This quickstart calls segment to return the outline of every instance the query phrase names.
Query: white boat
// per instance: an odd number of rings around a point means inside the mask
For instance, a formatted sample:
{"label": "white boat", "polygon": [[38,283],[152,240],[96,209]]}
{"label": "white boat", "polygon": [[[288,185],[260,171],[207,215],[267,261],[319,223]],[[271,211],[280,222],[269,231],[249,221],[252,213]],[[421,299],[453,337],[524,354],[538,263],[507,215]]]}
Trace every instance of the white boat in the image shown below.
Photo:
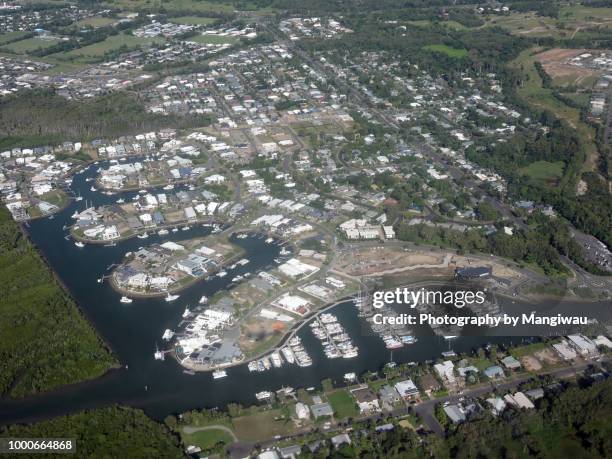
{"label": "white boat", "polygon": [[283,363],[282,358],[279,352],[275,351],[270,355],[270,359],[274,367],[279,368],[281,367]]}
{"label": "white boat", "polygon": [[274,239],[270,237],[266,239],[265,242],[265,243],[270,244],[275,241],[274,240]]}
{"label": "white boat", "polygon": [[174,233],[178,232],[178,228],[173,228],[172,231]]}
{"label": "white boat", "polygon": [[163,352],[158,350],[154,353],[154,358],[157,360],[161,360],[162,362],[165,358],[165,356]]}
{"label": "white boat", "polygon": [[202,296],[199,301],[199,304],[206,304],[208,302],[208,298],[206,296]]}
{"label": "white boat", "polygon": [[129,304],[132,303],[133,300],[125,296],[122,296],[120,300],[121,303]]}
{"label": "white boat", "polygon": [[219,379],[223,378],[227,376],[227,374],[225,370],[218,370],[212,373],[214,379]]}
{"label": "white boat", "polygon": [[126,201],[122,198],[121,198],[117,200],[116,203],[121,204],[125,202]]}
{"label": "white boat", "polygon": [[137,237],[141,239],[145,239],[149,236],[147,232],[146,232],[142,234],[139,234]]}
{"label": "white boat", "polygon": [[295,363],[295,356],[293,351],[288,347],[283,347],[281,351],[287,362],[291,364]]}
{"label": "white boat", "polygon": [[174,185],[170,184],[165,186],[162,188],[165,190],[172,190],[174,189]]}
{"label": "white boat", "polygon": [[169,231],[165,229],[163,229],[158,232],[158,235],[162,236],[170,234],[169,233]]}
{"label": "white boat", "polygon": [[91,186],[90,191],[94,192],[97,191],[95,187],[93,186]]}
{"label": "white boat", "polygon": [[168,293],[165,299],[166,302],[170,302],[174,301],[179,298],[179,295],[172,295]]}
{"label": "white boat", "polygon": [[183,314],[182,315],[183,318],[185,318],[189,315],[191,311],[190,312],[189,308],[186,308]]}
{"label": "white boat", "polygon": [[83,197],[81,196],[77,196],[76,198],[75,196],[75,201],[82,201],[83,199]]}
{"label": "white boat", "polygon": [[346,359],[353,358],[358,356],[358,352],[356,348],[353,348],[343,353],[343,358]]}
{"label": "white boat", "polygon": [[80,241],[76,241],[78,242],[75,242],[75,246],[80,247],[78,248],[82,248],[86,245],[82,242]]}
{"label": "white boat", "polygon": [[143,195],[147,193],[147,191],[145,190],[139,190],[138,192],[139,194],[143,194]]}
{"label": "white boat", "polygon": [[271,395],[271,392],[267,391],[263,391],[256,393],[255,396],[257,399],[258,400],[263,400],[270,399]]}
{"label": "white boat", "polygon": [[167,341],[171,340],[174,335],[174,333],[172,330],[168,329],[166,329],[163,334],[161,338]]}
{"label": "white boat", "polygon": [[186,226],[182,228],[182,231],[186,231],[190,229],[190,227],[188,226]]}
{"label": "white boat", "polygon": [[225,271],[221,271],[216,275],[221,278],[226,276],[227,274],[227,272]]}

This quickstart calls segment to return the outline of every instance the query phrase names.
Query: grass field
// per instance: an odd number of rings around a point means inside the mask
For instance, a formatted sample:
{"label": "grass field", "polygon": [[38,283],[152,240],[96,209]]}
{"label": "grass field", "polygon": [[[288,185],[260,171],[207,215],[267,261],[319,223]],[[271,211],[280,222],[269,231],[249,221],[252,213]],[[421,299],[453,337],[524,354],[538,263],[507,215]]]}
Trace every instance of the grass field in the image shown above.
{"label": "grass field", "polygon": [[173,17],[169,19],[170,22],[178,24],[193,25],[207,25],[215,22],[218,20],[215,18],[195,16],[182,16],[180,17]]}
{"label": "grass field", "polygon": [[545,161],[537,161],[521,169],[522,173],[536,180],[539,180],[547,182],[557,182],[563,175],[564,167],[564,163],[560,161],[552,163]]}
{"label": "grass field", "polygon": [[292,433],[293,429],[293,424],[291,420],[287,418],[279,419],[282,415],[281,409],[273,409],[235,418],[233,419],[234,431],[240,441],[260,441],[264,439],[272,438],[276,435],[287,435]]}
{"label": "grass field", "polygon": [[8,32],[0,34],[0,45],[3,45],[12,41],[18,40],[20,38],[25,36],[30,32],[22,31],[15,31],[13,32]]}
{"label": "grass field", "polygon": [[467,54],[467,50],[463,49],[454,48],[446,45],[440,44],[431,44],[433,45],[428,45],[423,48],[424,49],[438,53],[446,54],[448,56],[452,58],[464,58]]}
{"label": "grass field", "polygon": [[96,16],[83,19],[74,24],[78,27],[84,27],[89,26],[95,28],[115,23],[116,21],[115,19],[111,18]]}
{"label": "grass field", "polygon": [[[435,23],[454,30],[463,30],[467,29],[465,26],[458,22],[450,20],[446,21],[439,21]],[[415,21],[407,21],[406,24],[411,25],[424,27],[428,27],[434,24],[431,20],[417,20]]]}
{"label": "grass field", "polygon": [[190,38],[189,37],[189,41],[205,44],[232,44],[237,42],[238,40],[237,38],[228,36],[210,35],[198,35]]}
{"label": "grass field", "polygon": [[345,390],[338,390],[334,392],[327,395],[329,402],[331,405],[337,418],[342,419],[356,416],[359,412],[355,402],[350,394]]}
{"label": "grass field", "polygon": [[538,342],[540,343],[534,343],[527,345],[518,347],[510,350],[510,354],[517,359],[519,359],[527,355],[529,355],[547,348],[550,346],[550,343]]}
{"label": "grass field", "polygon": [[122,9],[128,9],[136,11],[142,8],[151,9],[157,9],[162,7],[167,11],[184,11],[207,12],[220,12],[229,13],[235,11],[233,5],[229,2],[211,2],[204,0],[173,0],[169,1],[155,0],[110,0],[105,2],[106,5],[118,7]]}
{"label": "grass field", "polygon": [[48,202],[57,206],[61,208],[68,204],[69,198],[67,194],[63,190],[57,189],[58,190],[53,190],[40,196],[40,200]]}
{"label": "grass field", "polygon": [[203,450],[207,450],[213,447],[219,443],[222,443],[226,445],[232,443],[233,439],[231,435],[225,431],[220,429],[211,429],[209,430],[203,430],[188,434],[181,431],[181,437],[185,445],[192,445],[199,446]]}
{"label": "grass field", "polygon": [[75,49],[65,53],[54,54],[52,57],[62,60],[93,61],[102,57],[105,53],[117,50],[124,46],[130,49],[134,49],[142,45],[147,45],[156,42],[163,42],[162,38],[142,38],[131,35],[123,34],[109,36],[106,40],[86,46],[82,48]]}
{"label": "grass field", "polygon": [[48,48],[56,44],[59,41],[55,39],[49,40],[43,40],[39,38],[30,38],[3,45],[3,48],[13,53],[18,54],[27,54],[38,49],[43,49]]}

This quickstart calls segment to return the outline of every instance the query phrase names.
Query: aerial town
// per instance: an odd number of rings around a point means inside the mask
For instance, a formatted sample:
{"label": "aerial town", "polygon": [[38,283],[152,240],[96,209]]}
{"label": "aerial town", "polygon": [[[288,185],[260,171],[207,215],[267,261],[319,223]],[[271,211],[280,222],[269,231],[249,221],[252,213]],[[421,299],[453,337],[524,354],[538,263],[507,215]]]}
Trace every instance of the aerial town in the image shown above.
{"label": "aerial town", "polygon": [[[163,407],[159,400],[137,404],[158,420],[181,413],[168,428],[179,436],[182,452],[191,456],[287,458],[324,448],[328,457],[357,446],[361,435],[388,435],[400,428],[419,435],[447,435],[486,413],[503,420],[506,412],[535,410],[563,392],[564,380],[579,374],[594,381],[607,378],[612,294],[612,257],[609,221],[609,149],[612,108],[612,51],[591,43],[580,32],[609,25],[580,2],[567,2],[562,27],[539,10],[503,3],[417,8],[420,16],[389,13],[384,5],[359,12],[323,7],[278,7],[279,2],[166,2],[160,7],[119,0],[100,2],[51,2],[50,6],[8,1],[0,5],[0,198],[10,223],[22,232],[52,277],[92,322],[108,352],[118,352],[110,373],[124,371],[145,390],[132,399],[163,397],[171,385],[206,383],[206,391],[230,387],[209,399]],[[471,316],[497,318],[543,311],[559,317],[584,312],[586,327],[518,330],[381,322],[377,318],[405,313],[397,304],[373,305],[373,294],[398,288],[483,291],[486,301],[461,310]],[[458,315],[456,307],[419,302],[411,314]],[[241,421],[250,417],[270,426],[259,434],[239,430]],[[211,427],[231,436],[211,443],[199,429]],[[235,400],[226,392],[239,377],[247,381]],[[375,347],[379,350],[372,368],[366,367]],[[376,422],[374,432],[364,433],[368,422]]]}

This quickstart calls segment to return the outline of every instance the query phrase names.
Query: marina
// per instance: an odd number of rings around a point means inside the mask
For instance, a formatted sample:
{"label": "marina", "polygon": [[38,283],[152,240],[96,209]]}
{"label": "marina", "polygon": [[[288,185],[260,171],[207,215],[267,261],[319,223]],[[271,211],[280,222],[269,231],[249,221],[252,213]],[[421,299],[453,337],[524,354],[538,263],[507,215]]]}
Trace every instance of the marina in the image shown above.
{"label": "marina", "polygon": [[[71,224],[71,216],[82,203],[74,202],[57,214],[54,220],[32,220],[27,229],[29,236],[65,284],[90,321],[119,360],[120,366],[103,377],[38,396],[21,399],[0,401],[0,422],[20,422],[118,403],[139,407],[155,419],[162,420],[169,414],[188,411],[197,407],[220,407],[230,403],[239,403],[247,406],[257,401],[255,393],[276,390],[284,386],[300,388],[319,387],[322,379],[329,378],[337,383],[343,383],[345,373],[359,374],[380,368],[388,362],[390,352],[378,334],[363,331],[364,320],[351,298],[326,311],[334,315],[359,350],[357,357],[329,359],[325,356],[320,340],[313,335],[309,326],[301,328],[290,341],[281,344],[279,352],[284,364],[276,369],[270,361],[270,370],[250,372],[247,363],[233,367],[221,384],[206,373],[184,372],[180,365],[162,351],[156,352],[156,344],[166,329],[177,330],[187,308],[191,314],[202,297],[213,298],[216,293],[228,287],[231,277],[216,277],[189,286],[169,306],[164,297],[139,299],[126,308],[119,302],[117,292],[106,282],[96,282],[122,260],[127,252],[136,252],[143,242],[138,239],[121,240],[113,247],[87,245],[81,249],[75,246],[72,240],[65,240],[65,227]],[[405,334],[419,337],[418,341],[393,351],[393,361],[398,362],[422,362],[436,359],[450,347],[457,355],[487,344],[521,343],[522,336],[461,336],[450,341],[427,331],[418,333]],[[246,238],[235,241],[245,249],[244,257],[250,260],[248,267],[251,272],[258,272],[274,265],[274,259],[279,257],[280,247],[257,238]],[[91,193],[85,180],[96,172],[90,168],[74,178],[72,189],[97,206],[114,203],[114,198],[98,193]],[[179,243],[183,239],[206,235],[209,230],[195,224],[189,231],[171,232],[168,238]],[[499,308],[504,311],[530,312],[534,305],[500,299]],[[585,313],[605,309],[606,305],[601,302],[581,305]],[[565,308],[569,314],[576,305],[569,303],[565,306],[545,304],[542,308]],[[135,192],[121,192],[120,198],[130,201]],[[156,232],[149,237],[154,243],[160,240]],[[83,257],[87,257],[88,263],[82,264]]]}

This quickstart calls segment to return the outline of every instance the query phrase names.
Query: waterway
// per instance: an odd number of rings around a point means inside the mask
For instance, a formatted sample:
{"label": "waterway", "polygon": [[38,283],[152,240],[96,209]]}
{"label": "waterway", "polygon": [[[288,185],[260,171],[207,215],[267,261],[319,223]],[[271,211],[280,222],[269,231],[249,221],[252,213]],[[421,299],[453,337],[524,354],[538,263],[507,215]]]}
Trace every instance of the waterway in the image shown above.
{"label": "waterway", "polygon": [[[211,373],[185,374],[173,358],[158,362],[152,357],[157,345],[163,346],[161,335],[166,328],[175,329],[186,306],[196,304],[201,295],[210,296],[229,285],[231,276],[199,282],[180,293],[180,298],[170,304],[161,299],[135,299],[132,304],[124,305],[119,302],[120,295],[106,282],[97,284],[96,279],[109,272],[111,265],[119,263],[127,252],[160,240],[156,233],[145,240],[135,238],[121,242],[113,247],[90,245],[80,249],[64,237],[69,233],[62,228],[73,223],[71,214],[85,207],[85,201],[96,206],[115,202],[119,197],[129,200],[136,193],[128,192],[110,196],[90,191],[91,182],[84,181],[88,177],[94,177],[99,164],[74,177],[72,189],[85,199],[72,204],[52,219],[43,219],[30,222],[28,230],[30,237],[68,288],[89,320],[114,353],[122,366],[95,380],[65,387],[42,395],[16,400],[0,399],[0,424],[32,421],[85,409],[116,404],[125,404],[144,409],[147,414],[160,420],[169,414],[205,407],[220,407],[232,402],[251,404],[256,402],[254,393],[264,390],[276,390],[284,386],[299,387],[319,386],[322,379],[327,378],[340,382],[346,372],[362,373],[368,370],[377,370],[392,358],[397,362],[423,361],[439,357],[441,352],[451,348],[457,352],[468,351],[487,343],[519,342],[521,338],[512,338],[477,336],[463,337],[450,341],[437,337],[421,337],[417,343],[389,353],[379,336],[364,332],[364,325],[351,301],[344,302],[333,310],[359,349],[359,356],[349,360],[340,359],[328,360],[323,354],[321,344],[312,334],[309,327],[303,327],[299,334],[313,359],[313,366],[306,368],[288,365],[262,373],[249,373],[246,364],[228,369],[226,379],[213,380]],[[266,244],[262,238],[252,237],[234,241],[243,246],[251,262],[236,273],[263,270],[272,267],[279,250],[279,246]],[[206,234],[208,230],[198,225],[189,230],[172,233],[162,239],[176,241]]]}

